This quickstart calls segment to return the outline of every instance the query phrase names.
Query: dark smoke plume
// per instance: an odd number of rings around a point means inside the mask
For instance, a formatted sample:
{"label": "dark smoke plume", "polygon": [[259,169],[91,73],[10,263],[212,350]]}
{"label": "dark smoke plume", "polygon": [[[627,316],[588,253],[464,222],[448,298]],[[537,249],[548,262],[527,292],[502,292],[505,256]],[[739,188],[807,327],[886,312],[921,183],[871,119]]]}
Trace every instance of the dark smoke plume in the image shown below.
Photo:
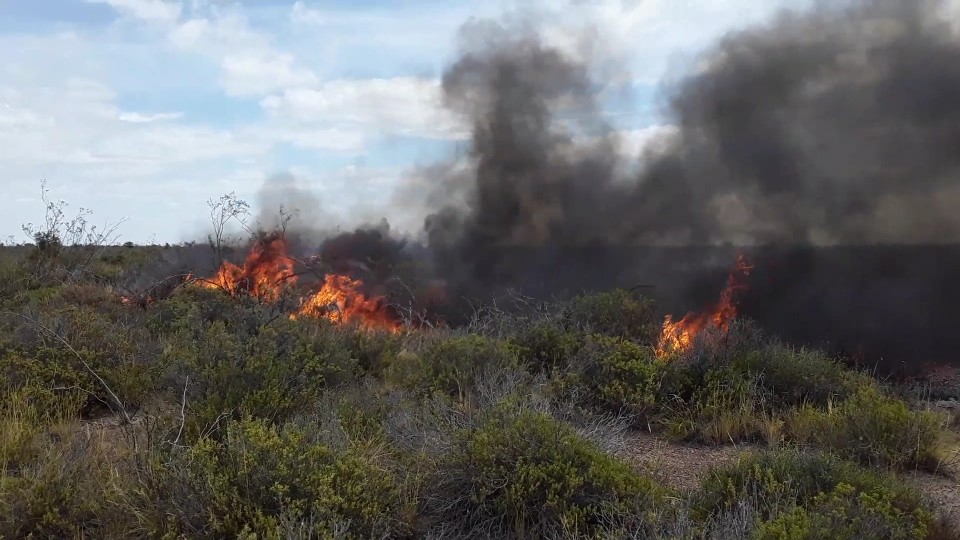
{"label": "dark smoke plume", "polygon": [[[396,240],[388,227],[365,227],[308,244],[337,271],[370,277],[378,286],[400,267],[427,257],[431,266],[414,277],[431,287],[435,277],[446,283],[442,298],[484,300],[510,287],[538,296],[560,296],[591,289],[646,285],[665,310],[676,313],[699,309],[716,299],[737,250],[746,249],[755,266],[750,291],[742,298],[741,313],[787,339],[887,362],[952,361],[960,341],[953,322],[960,284],[950,271],[960,263],[960,238],[960,39],[941,15],[943,4],[936,0],[863,0],[825,3],[806,12],[785,12],[768,24],[725,36],[704,58],[701,66],[670,91],[666,116],[675,129],[644,156],[639,171],[622,150],[621,136],[606,123],[600,107],[611,65],[596,67],[546,44],[532,24],[469,23],[462,29],[460,54],[443,75],[444,104],[468,121],[473,131],[466,163],[438,164],[418,171],[419,181],[405,197],[427,202],[423,245]],[[288,177],[279,179],[269,202],[298,201],[297,209],[311,206]],[[456,309],[447,302],[443,315],[455,323]]]}
{"label": "dark smoke plume", "polygon": [[[924,320],[951,320],[952,307],[932,296],[937,291],[957,293],[929,256],[889,268],[891,261],[913,256],[903,246],[960,242],[960,62],[960,41],[941,14],[942,3],[934,0],[865,0],[781,15],[770,24],[726,36],[705,59],[705,67],[682,80],[671,96],[668,115],[677,129],[657,153],[648,154],[638,178],[622,178],[623,160],[617,135],[606,126],[597,103],[602,87],[587,66],[546,45],[532,28],[473,22],[464,28],[460,58],[444,73],[443,86],[447,106],[468,118],[473,128],[468,171],[454,174],[442,166],[432,169],[433,196],[448,194],[450,202],[428,216],[424,227],[436,268],[459,293],[488,293],[507,286],[523,286],[547,292],[634,280],[655,282],[664,297],[692,309],[722,286],[722,271],[715,261],[732,262],[732,253],[707,249],[701,251],[654,249],[657,245],[700,246],[716,245],[769,246],[756,252],[757,264],[793,261],[778,268],[777,291],[755,285],[752,308],[777,330],[810,340],[854,341],[856,346],[890,342],[889,336],[910,312],[937,309]],[[912,326],[922,341],[945,343],[942,326]],[[818,337],[796,329],[820,320],[833,322]],[[837,246],[885,246],[885,255]],[[830,313],[874,322],[834,321]],[[900,339],[899,355],[918,338]]]}

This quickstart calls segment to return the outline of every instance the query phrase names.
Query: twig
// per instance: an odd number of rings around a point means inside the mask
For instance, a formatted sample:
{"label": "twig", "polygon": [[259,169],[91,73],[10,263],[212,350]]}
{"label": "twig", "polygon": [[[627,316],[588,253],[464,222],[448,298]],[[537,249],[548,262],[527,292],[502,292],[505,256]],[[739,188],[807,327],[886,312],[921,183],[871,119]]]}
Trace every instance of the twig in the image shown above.
{"label": "twig", "polygon": [[172,444],[177,445],[184,429],[186,419],[185,418],[185,409],[187,388],[189,381],[189,376],[187,376],[185,382],[182,396],[181,409],[181,424],[177,435],[175,439]]}

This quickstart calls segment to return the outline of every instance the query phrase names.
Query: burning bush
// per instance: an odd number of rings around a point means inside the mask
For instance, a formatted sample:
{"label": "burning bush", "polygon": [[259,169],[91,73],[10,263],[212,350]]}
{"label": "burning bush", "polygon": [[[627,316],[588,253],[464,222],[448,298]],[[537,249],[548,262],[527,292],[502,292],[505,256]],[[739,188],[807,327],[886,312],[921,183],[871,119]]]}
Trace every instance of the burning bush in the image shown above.
{"label": "burning bush", "polygon": [[242,266],[225,261],[214,277],[207,279],[194,279],[194,283],[202,287],[221,290],[233,296],[248,296],[265,303],[277,303],[289,293],[298,297],[297,304],[289,318],[324,318],[339,324],[355,325],[365,329],[398,331],[401,325],[383,297],[368,294],[364,291],[365,285],[361,280],[345,275],[329,273],[323,277],[321,286],[317,290],[303,294],[295,292],[299,277],[295,269],[297,261],[287,253],[287,240],[282,233],[260,234],[255,240]]}

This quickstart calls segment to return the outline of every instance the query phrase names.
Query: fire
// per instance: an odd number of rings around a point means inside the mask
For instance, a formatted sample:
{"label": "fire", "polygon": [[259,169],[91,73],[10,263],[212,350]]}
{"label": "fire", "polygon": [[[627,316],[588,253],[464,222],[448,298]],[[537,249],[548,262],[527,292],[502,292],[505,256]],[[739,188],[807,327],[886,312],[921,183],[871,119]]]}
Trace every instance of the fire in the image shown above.
{"label": "fire", "polygon": [[197,284],[210,288],[219,288],[232,295],[247,293],[263,301],[277,301],[282,293],[285,286],[293,286],[296,282],[293,260],[286,255],[286,241],[281,235],[273,235],[261,239],[255,243],[243,265],[239,266],[225,261],[214,277],[207,280],[196,280]]}
{"label": "fire", "polygon": [[362,292],[363,282],[343,275],[331,274],[326,276],[323,287],[317,292],[303,300],[299,309],[292,317],[324,317],[336,323],[355,324],[367,330],[399,330],[399,325],[388,312],[383,297],[369,297]]}
{"label": "fire", "polygon": [[691,347],[696,336],[706,329],[711,328],[725,334],[737,314],[737,303],[736,294],[747,288],[746,279],[753,267],[743,254],[739,254],[735,266],[728,276],[727,283],[721,294],[718,303],[711,309],[701,313],[689,313],[680,320],[675,322],[670,314],[665,318],[656,351],[657,356],[664,357],[674,353],[687,350]]}
{"label": "fire", "polygon": [[[242,266],[225,261],[214,277],[209,279],[194,279],[193,283],[203,287],[221,289],[232,295],[249,294],[264,302],[277,302],[286,290],[292,290],[298,281],[294,268],[294,260],[287,255],[286,240],[278,234],[262,238],[255,243]],[[339,324],[354,324],[365,329],[399,331],[400,325],[389,312],[384,298],[365,294],[362,281],[338,274],[327,274],[320,290],[303,296],[300,300],[300,306],[289,318],[294,319],[302,317],[324,318]]]}

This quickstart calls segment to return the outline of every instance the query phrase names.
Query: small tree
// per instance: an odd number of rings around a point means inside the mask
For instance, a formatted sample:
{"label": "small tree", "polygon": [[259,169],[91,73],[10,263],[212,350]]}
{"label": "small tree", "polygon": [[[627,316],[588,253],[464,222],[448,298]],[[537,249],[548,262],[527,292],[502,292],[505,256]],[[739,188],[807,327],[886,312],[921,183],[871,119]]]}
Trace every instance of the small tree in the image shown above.
{"label": "small tree", "polygon": [[227,225],[232,221],[239,223],[242,228],[252,233],[246,222],[249,216],[249,204],[236,196],[235,191],[222,196],[218,199],[209,199],[207,203],[210,210],[210,218],[214,233],[208,235],[208,242],[214,253],[216,267],[223,263],[223,247],[225,242]]}
{"label": "small tree", "polygon": [[[97,225],[93,225],[87,220],[93,213],[88,209],[81,207],[72,218],[67,213],[68,202],[61,200],[53,200],[48,197],[50,192],[44,179],[41,183],[41,198],[45,205],[45,214],[44,223],[39,225],[29,223],[22,226],[24,233],[33,241],[37,251],[37,266],[35,276],[41,278],[48,276],[55,270],[62,270],[64,281],[74,280],[86,270],[94,259],[101,254],[105,247],[115,243],[119,236],[117,231],[125,219],[113,224],[106,224],[101,230]],[[69,256],[63,256],[66,247],[87,249],[75,250]]]}

